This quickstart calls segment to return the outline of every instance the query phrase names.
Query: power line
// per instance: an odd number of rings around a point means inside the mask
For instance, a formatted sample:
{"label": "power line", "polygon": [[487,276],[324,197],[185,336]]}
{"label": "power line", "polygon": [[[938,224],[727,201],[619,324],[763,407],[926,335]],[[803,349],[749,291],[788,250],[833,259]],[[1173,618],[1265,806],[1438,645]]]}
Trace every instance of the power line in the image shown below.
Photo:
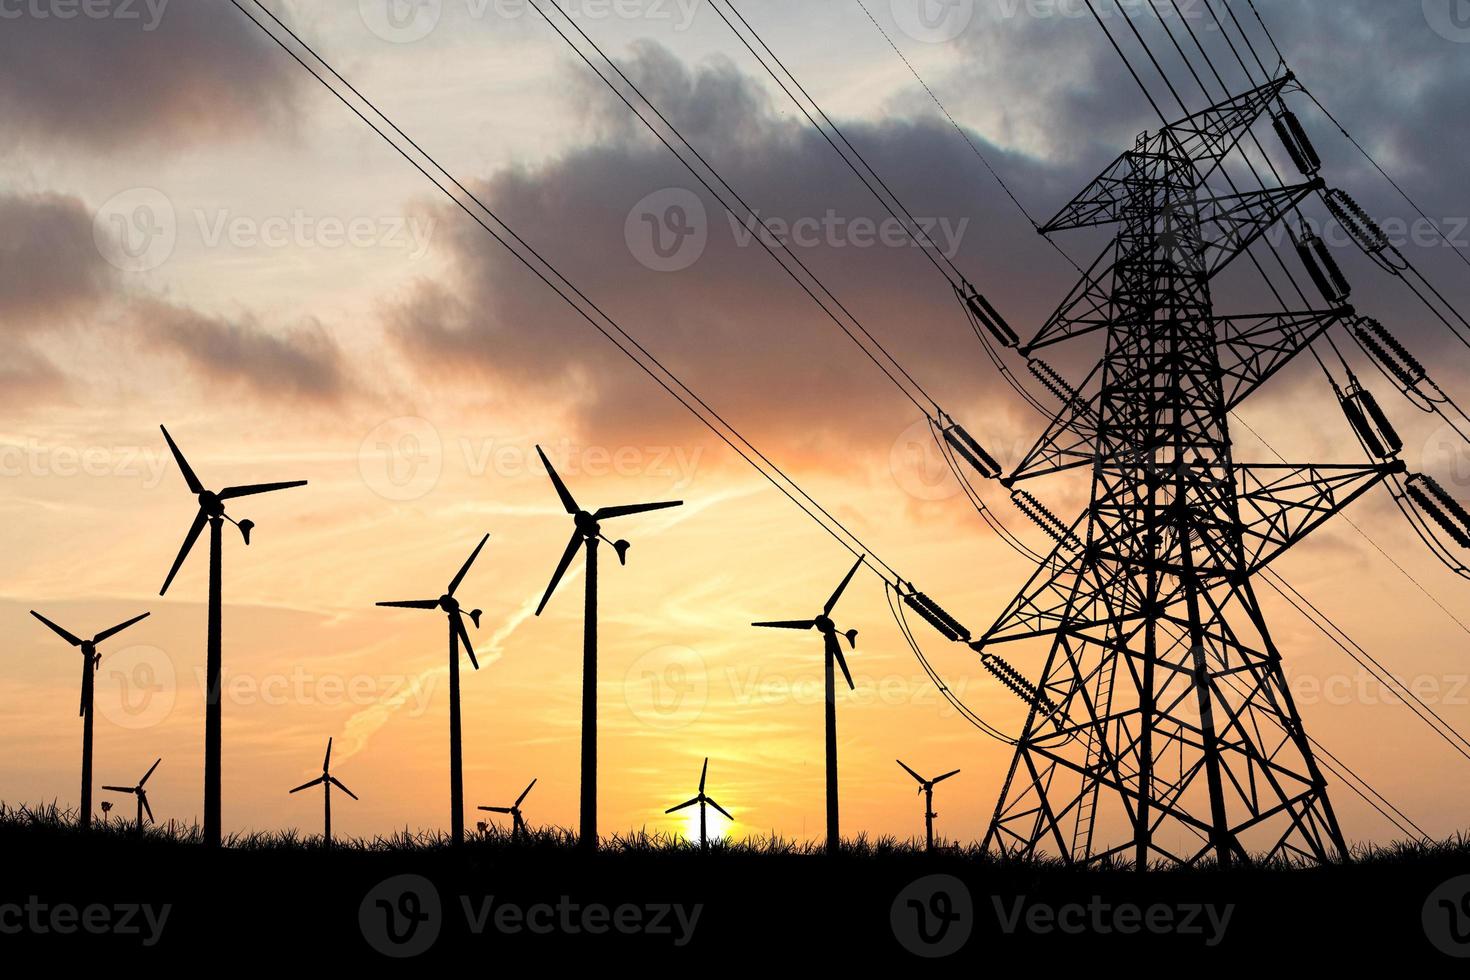
{"label": "power line", "polygon": [[[253,3],[418,152],[505,231],[505,236],[497,232],[320,74],[242,5],[242,0],[230,2],[308,72],[520,262],[720,438],[853,554],[865,556],[865,563],[882,578],[885,571],[896,580],[900,577],[855,535],[812,498],[681,381],[599,307],[589,299],[490,209],[406,134],[311,47],[258,0]],[[614,337],[614,332],[657,367],[663,378]],[[542,268],[509,244],[507,236],[523,247]],[[729,436],[695,408],[695,403],[732,434]],[[574,300],[573,295],[598,315],[602,323]],[[794,495],[807,500],[816,513]],[[735,445],[731,435],[747,448]],[[788,490],[772,473],[793,489]]]}

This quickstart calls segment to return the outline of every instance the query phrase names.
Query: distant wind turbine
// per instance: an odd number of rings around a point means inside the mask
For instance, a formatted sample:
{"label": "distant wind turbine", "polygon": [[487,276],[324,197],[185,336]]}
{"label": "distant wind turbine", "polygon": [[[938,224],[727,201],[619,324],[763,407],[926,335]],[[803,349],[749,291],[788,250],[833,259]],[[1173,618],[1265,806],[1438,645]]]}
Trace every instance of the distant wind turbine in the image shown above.
{"label": "distant wind turbine", "polygon": [[[597,848],[597,605],[598,593],[597,564],[599,543],[606,540],[601,531],[600,521],[681,506],[682,501],[629,505],[603,508],[591,513],[581,509],[539,445],[537,450],[566,512],[574,518],[574,531],[536,612],[540,615],[581,547],[586,549],[583,685],[582,698],[581,791],[579,846],[591,849]],[[615,550],[621,565],[625,565],[630,543],[624,540],[609,541]]]}
{"label": "distant wind turbine", "polygon": [[222,528],[227,519],[238,527],[248,547],[255,522],[248,520],[236,521],[227,515],[225,505],[230,500],[304,486],[307,481],[240,486],[213,492],[205,488],[166,429],[160,426],[189,489],[197,498],[198,510],[160,592],[165,595],[206,525],[210,528],[208,612],[208,641],[206,659],[206,706],[203,835],[205,846],[216,847],[221,845],[222,639]]}
{"label": "distant wind turbine", "polygon": [[840,845],[834,663],[840,667],[850,689],[855,687],[841,650],[839,637],[845,636],[853,648],[859,631],[853,629],[841,634],[830,616],[854,575],[864,562],[866,556],[861,556],[824,606],[821,615],[809,620],[753,623],[755,627],[801,630],[817,629],[823,636],[825,655],[825,706],[827,849],[830,854],[837,855]]}
{"label": "distant wind turbine", "polygon": [[80,710],[80,715],[83,719],[83,734],[80,813],[79,818],[80,828],[84,831],[90,828],[92,813],[93,754],[95,671],[99,668],[101,656],[98,645],[149,616],[147,612],[95,635],[91,640],[82,640],[34,610],[30,614],[78,650],[83,656]]}
{"label": "distant wind turbine", "polygon": [[[455,595],[490,537],[487,533],[450,583],[444,595],[436,599],[376,603],[380,607],[443,611],[447,615],[449,630],[451,836],[455,844],[463,844],[464,835],[463,765],[462,756],[459,659],[461,642],[475,670],[479,669],[472,640],[464,623],[465,612]],[[473,609],[467,613],[477,629],[480,625],[481,609]]]}
{"label": "distant wind turbine", "polygon": [[512,816],[512,840],[516,840],[527,833],[527,827],[520,806],[529,794],[538,780],[534,779],[510,807],[479,806],[478,810],[495,813],[506,814]]}
{"label": "distant wind turbine", "polygon": [[707,829],[707,816],[706,807],[711,806],[727,818],[733,822],[733,816],[705,793],[706,780],[709,760],[706,756],[699,783],[698,792],[696,797],[686,802],[667,810],[665,814],[671,814],[695,805],[699,805],[699,815],[701,850],[707,852],[709,847],[709,841]]}
{"label": "distant wind turbine", "polygon": [[332,845],[331,816],[331,792],[333,785],[355,800],[359,799],[356,795],[335,777],[331,775],[329,770],[333,739],[330,736],[323,764],[321,776],[291,790],[291,795],[319,784],[323,786],[325,827],[324,832],[324,847],[330,849]]}
{"label": "distant wind turbine", "polygon": [[958,774],[961,770],[954,770],[930,780],[926,780],[900,760],[896,760],[900,766],[914,778],[920,785],[919,792],[925,796],[926,852],[932,852],[934,848],[934,830],[933,823],[938,814],[933,811],[933,791],[936,784]]}
{"label": "distant wind turbine", "polygon": [[162,761],[160,757],[150,768],[135,787],[103,786],[104,790],[112,792],[132,794],[136,797],[137,805],[137,820],[136,827],[138,832],[142,833],[144,826],[144,815],[146,810],[147,818],[151,823],[154,819],[144,786]]}

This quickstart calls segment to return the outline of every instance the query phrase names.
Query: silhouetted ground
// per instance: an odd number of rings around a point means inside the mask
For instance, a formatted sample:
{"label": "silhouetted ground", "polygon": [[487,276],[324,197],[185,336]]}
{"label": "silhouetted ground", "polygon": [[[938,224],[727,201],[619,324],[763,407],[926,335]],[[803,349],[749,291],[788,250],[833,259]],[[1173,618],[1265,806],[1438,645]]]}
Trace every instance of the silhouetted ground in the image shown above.
{"label": "silhouetted ground", "polygon": [[1079,963],[1125,969],[1118,956],[1147,956],[1148,968],[1197,972],[1200,965],[1372,964],[1390,961],[1453,970],[1465,964],[1440,948],[1470,957],[1470,840],[1362,851],[1351,865],[1314,869],[1073,872],[1052,863],[1002,863],[971,848],[927,856],[904,842],[858,839],[834,859],[781,839],[717,845],[706,855],[684,842],[643,834],[609,840],[595,856],[579,853],[565,830],[538,830],[519,843],[493,832],[455,849],[441,837],[410,835],[342,843],[330,852],[294,833],[237,837],[221,852],[205,851],[192,833],[152,829],[141,837],[117,822],[83,836],[54,808],[0,812],[0,950],[59,957],[71,969],[119,952],[144,961],[203,957],[232,968],[301,957],[351,965],[414,952],[413,965],[438,962],[500,973],[528,956],[548,964],[587,958],[619,970],[684,962],[718,971],[784,969],[796,962],[921,965],[920,954],[949,953],[942,966],[1044,970]]}

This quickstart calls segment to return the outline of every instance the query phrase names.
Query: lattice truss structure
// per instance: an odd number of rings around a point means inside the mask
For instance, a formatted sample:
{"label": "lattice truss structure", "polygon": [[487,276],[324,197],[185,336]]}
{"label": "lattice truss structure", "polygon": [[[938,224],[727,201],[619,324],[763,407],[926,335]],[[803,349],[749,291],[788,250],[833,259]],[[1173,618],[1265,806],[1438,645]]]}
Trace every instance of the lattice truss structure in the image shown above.
{"label": "lattice truss structure", "polygon": [[1031,705],[985,844],[1011,854],[1055,853],[1080,864],[1116,858],[1142,865],[1294,856],[1323,862],[1345,853],[1345,843],[1253,586],[1253,576],[1359,496],[1404,467],[1398,460],[1355,466],[1238,463],[1233,457],[1227,414],[1330,327],[1354,315],[1350,307],[1218,316],[1212,307],[1211,282],[1297,203],[1323,187],[1320,180],[1250,193],[1214,195],[1208,185],[1252,125],[1294,84],[1290,74],[1142,137],[1050,222],[1043,232],[1116,224],[1117,236],[1023,353],[1104,331],[1106,353],[1009,478],[1007,486],[1078,467],[1092,467],[1091,504],[989,631],[972,645],[992,662],[1040,665],[1039,674],[1026,669]]}

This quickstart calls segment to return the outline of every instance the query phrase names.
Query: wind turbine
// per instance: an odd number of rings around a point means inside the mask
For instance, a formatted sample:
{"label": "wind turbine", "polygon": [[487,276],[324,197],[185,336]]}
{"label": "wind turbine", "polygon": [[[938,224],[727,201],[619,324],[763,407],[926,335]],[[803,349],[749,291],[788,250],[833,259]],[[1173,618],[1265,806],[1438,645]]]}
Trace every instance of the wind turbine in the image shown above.
{"label": "wind turbine", "polygon": [[102,787],[105,791],[134,794],[137,802],[137,830],[141,835],[144,825],[144,814],[146,810],[148,820],[153,821],[153,815],[147,799],[145,784],[162,761],[160,757],[149,769],[135,787],[105,786]]}
{"label": "wind turbine", "polygon": [[932,853],[934,846],[934,836],[933,821],[939,815],[933,811],[933,789],[936,784],[957,774],[961,771],[954,770],[930,780],[926,780],[900,760],[896,760],[900,766],[914,778],[920,784],[920,790],[925,796],[926,851]]}
{"label": "wind turbine", "polygon": [[30,614],[80,651],[83,657],[80,715],[83,719],[80,828],[84,831],[90,828],[92,812],[94,705],[94,675],[100,664],[99,644],[149,616],[147,612],[95,635],[91,640],[82,640],[34,610]]}
{"label": "wind turbine", "polygon": [[837,759],[834,662],[840,668],[851,690],[855,687],[840,647],[840,637],[845,636],[854,649],[858,633],[855,629],[840,633],[831,617],[832,612],[855,574],[865,561],[866,555],[860,557],[824,606],[821,615],[809,620],[753,623],[755,627],[801,630],[817,629],[823,636],[825,655],[825,712],[826,768],[827,848],[829,854],[837,854],[840,846]]}
{"label": "wind turbine", "polygon": [[[586,848],[597,848],[597,566],[599,542],[607,541],[601,530],[600,521],[681,506],[682,501],[629,505],[603,508],[591,513],[580,508],[539,445],[537,450],[566,512],[574,518],[574,531],[536,612],[539,617],[581,547],[585,546],[586,554],[584,638],[584,666],[582,696],[581,790],[579,844]],[[617,553],[620,564],[625,565],[630,543],[625,540],[609,541]]]}
{"label": "wind turbine", "polygon": [[324,812],[325,818],[324,847],[329,849],[332,845],[331,824],[331,789],[334,785],[355,800],[359,799],[356,795],[335,777],[330,775],[329,768],[333,739],[329,738],[321,776],[291,790],[290,795],[320,784],[324,787]]}
{"label": "wind turbine", "polygon": [[210,528],[209,588],[208,597],[208,641],[206,659],[206,707],[203,836],[205,846],[218,847],[221,842],[221,771],[222,703],[221,676],[222,638],[222,526],[227,520],[236,525],[248,547],[255,522],[248,520],[236,521],[226,514],[226,501],[307,485],[305,481],[231,487],[214,493],[205,488],[166,429],[160,426],[189,489],[197,498],[198,510],[160,592],[164,596],[206,525]]}
{"label": "wind turbine", "polygon": [[711,806],[733,822],[734,818],[715,801],[711,798],[705,795],[705,789],[708,766],[708,760],[706,756],[701,774],[697,796],[691,800],[667,810],[665,814],[671,814],[697,804],[699,808],[701,850],[707,852],[709,845],[707,830],[707,814],[706,807]]}
{"label": "wind turbine", "polygon": [[[444,595],[436,599],[377,603],[379,607],[438,610],[447,614],[449,628],[451,833],[454,844],[462,844],[464,837],[464,817],[459,666],[459,653],[461,641],[475,671],[478,665],[470,635],[464,623],[465,612],[454,595],[490,538],[487,533],[450,583]],[[468,614],[477,629],[480,625],[481,609],[473,609]]]}
{"label": "wind turbine", "polygon": [[480,806],[478,810],[511,815],[513,821],[512,840],[527,833],[520,805],[529,794],[536,783],[538,779],[533,779],[523,792],[510,807],[502,807]]}

